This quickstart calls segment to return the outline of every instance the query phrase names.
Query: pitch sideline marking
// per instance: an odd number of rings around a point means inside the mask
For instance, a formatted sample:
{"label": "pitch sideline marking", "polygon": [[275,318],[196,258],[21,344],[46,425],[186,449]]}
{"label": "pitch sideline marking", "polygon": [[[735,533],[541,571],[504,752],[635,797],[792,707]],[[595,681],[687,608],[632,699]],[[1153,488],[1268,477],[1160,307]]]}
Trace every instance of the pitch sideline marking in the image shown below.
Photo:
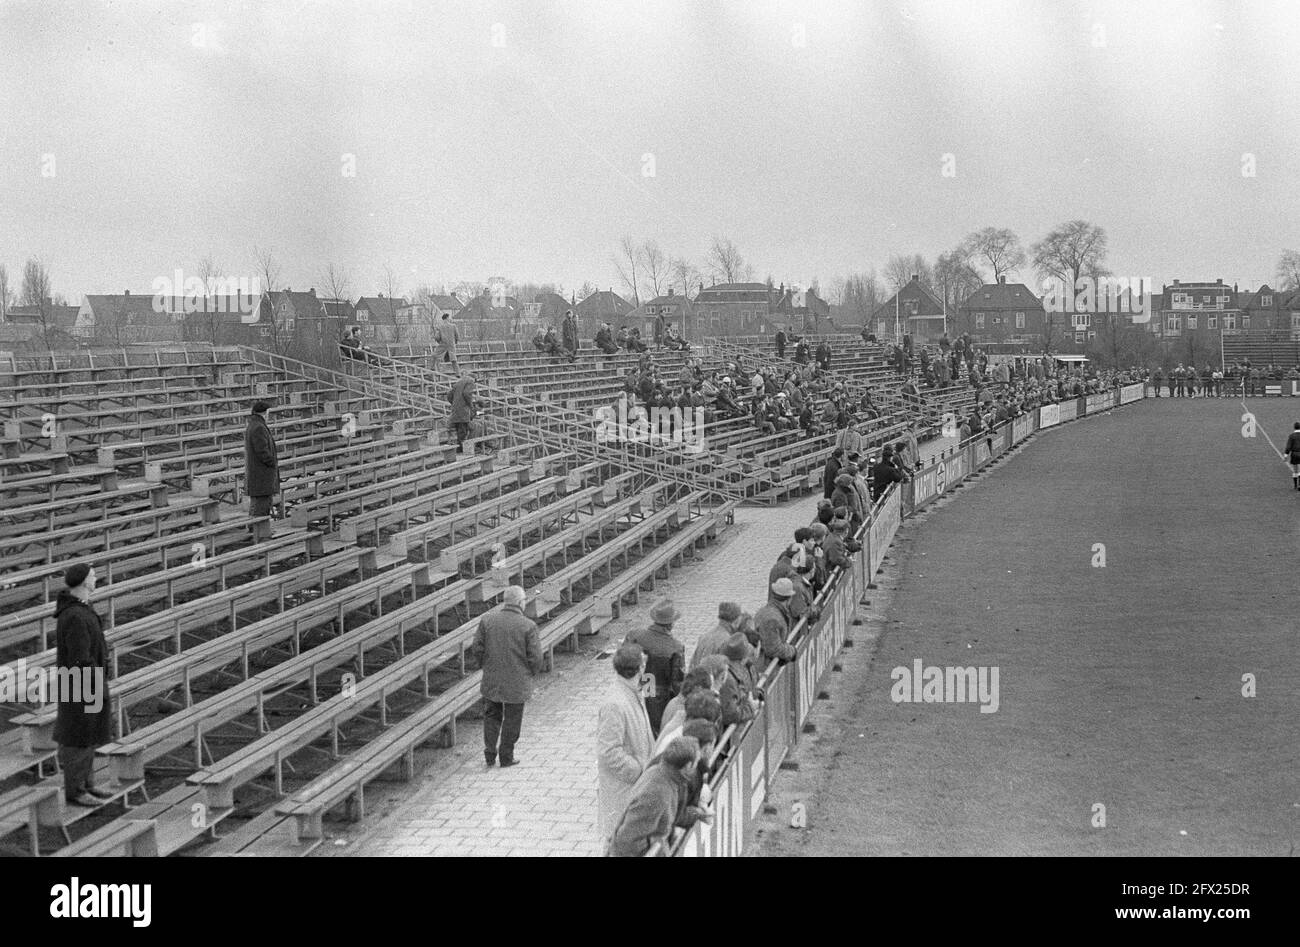
{"label": "pitch sideline marking", "polygon": [[[1282,451],[1278,450],[1265,430],[1261,425],[1257,423],[1256,428],[1259,432],[1263,434],[1269,445],[1284,462],[1287,463],[1287,456]],[[1253,414],[1243,397],[1241,403],[1245,411],[1253,416]]]}

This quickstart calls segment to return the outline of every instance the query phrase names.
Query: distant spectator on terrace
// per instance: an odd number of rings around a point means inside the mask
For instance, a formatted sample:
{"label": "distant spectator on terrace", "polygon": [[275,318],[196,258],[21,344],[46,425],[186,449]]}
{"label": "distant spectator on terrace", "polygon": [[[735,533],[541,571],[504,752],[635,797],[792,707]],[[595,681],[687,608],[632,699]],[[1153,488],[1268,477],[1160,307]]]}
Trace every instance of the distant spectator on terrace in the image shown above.
{"label": "distant spectator on terrace", "polygon": [[822,340],[819,344],[816,351],[816,358],[817,366],[823,371],[829,371],[831,363],[832,353],[831,346],[826,340]]}
{"label": "distant spectator on terrace", "polygon": [[521,586],[510,586],[505,590],[503,609],[482,615],[470,651],[482,668],[481,693],[484,703],[484,754],[487,767],[494,765],[499,755],[501,768],[516,765],[515,746],[520,734],[525,703],[532,697],[532,678],[543,670],[543,659],[536,623],[525,615],[526,593]]}
{"label": "distant spectator on terrace", "polygon": [[577,320],[572,309],[568,309],[565,313],[562,325],[562,341],[563,353],[571,362],[576,360],[580,344],[579,339]]}
{"label": "distant spectator on terrace", "polygon": [[794,362],[800,365],[806,365],[810,363],[809,347],[805,341],[801,340],[796,343]]}
{"label": "distant spectator on terrace", "polygon": [[783,327],[778,327],[774,338],[776,355],[778,359],[784,359],[787,337]]}
{"label": "distant spectator on terrace", "polygon": [[656,314],[653,325],[653,340],[657,349],[662,349],[665,343],[666,337],[666,321],[662,311]]}
{"label": "distant spectator on terrace", "polygon": [[646,672],[652,677],[645,702],[652,730],[657,736],[661,726],[663,710],[671,699],[679,692],[685,672],[685,645],[671,633],[673,625],[682,615],[669,598],[665,598],[658,601],[650,610],[651,624],[645,628],[634,631],[625,638],[625,642],[640,645],[647,655]]}
{"label": "distant spectator on terrace", "polygon": [[646,665],[646,655],[639,645],[624,642],[615,652],[612,663],[616,678],[599,710],[596,738],[598,785],[597,789],[598,829],[603,844],[608,843],[626,807],[633,786],[642,774],[651,759],[654,739],[640,687],[640,679]]}
{"label": "distant spectator on terrace", "polygon": [[613,857],[642,857],[658,843],[665,856],[674,827],[688,828],[700,820],[711,821],[709,809],[687,805],[701,750],[699,740],[681,736],[669,744],[659,761],[649,768],[633,788],[626,808],[612,832],[606,855]]}
{"label": "distant spectator on terrace", "polygon": [[775,659],[784,664],[794,659],[796,652],[786,639],[795,622],[792,615],[792,604],[796,591],[793,583],[788,577],[777,580],[769,589],[768,602],[754,615],[754,623],[760,642],[762,666]]}
{"label": "distant spectator on terrace", "polygon": [[714,629],[700,636],[690,661],[691,670],[697,668],[705,658],[711,655],[720,654],[727,640],[738,630],[744,613],[738,603],[725,601],[718,605],[718,622]]}
{"label": "distant spectator on terrace", "polygon": [[594,344],[603,354],[610,355],[615,354],[619,349],[619,345],[615,342],[611,328],[610,323],[603,323],[594,338]]}
{"label": "distant spectator on terrace", "polygon": [[[245,491],[249,498],[249,515],[253,517],[272,517],[273,497],[279,492],[278,451],[277,446],[265,416],[269,408],[268,402],[260,400],[253,403],[245,433]],[[255,535],[261,539],[271,538],[273,530],[269,523],[257,524]]]}
{"label": "distant spectator on terrace", "polygon": [[465,441],[470,433],[472,423],[476,414],[475,391],[475,377],[473,373],[467,372],[449,389],[448,400],[451,406],[449,421],[457,441],[457,453],[463,453]]}
{"label": "distant spectator on terrace", "polygon": [[452,373],[460,374],[457,351],[459,339],[458,329],[448,312],[444,312],[435,330],[434,362],[437,367],[449,362]]}
{"label": "distant spectator on terrace", "polygon": [[672,351],[689,351],[690,346],[686,340],[682,338],[676,326],[668,326],[664,338],[664,346]]}
{"label": "distant spectator on terrace", "polygon": [[361,338],[360,327],[354,326],[346,329],[340,342],[341,355],[346,360],[364,360],[362,353],[364,349]]}

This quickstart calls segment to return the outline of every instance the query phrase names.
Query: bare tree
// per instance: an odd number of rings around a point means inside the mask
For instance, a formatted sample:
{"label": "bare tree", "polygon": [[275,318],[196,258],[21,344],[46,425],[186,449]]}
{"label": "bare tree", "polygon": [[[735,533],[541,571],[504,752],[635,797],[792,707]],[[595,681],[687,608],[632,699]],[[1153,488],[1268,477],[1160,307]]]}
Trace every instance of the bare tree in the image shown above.
{"label": "bare tree", "polygon": [[[224,273],[209,253],[201,259],[198,265],[198,274],[203,286],[203,300],[195,300],[198,316],[196,323],[206,337],[206,341],[214,345],[218,342],[220,316],[217,311],[218,307],[213,297],[215,284],[224,277]],[[177,287],[177,292],[183,296],[183,288]],[[186,304],[182,297],[182,305]]]}
{"label": "bare tree", "polygon": [[328,263],[320,273],[321,283],[331,299],[345,302],[349,301],[351,275],[346,267],[333,263]]}
{"label": "bare tree", "polygon": [[611,259],[622,283],[634,297],[635,305],[640,306],[638,284],[638,267],[642,264],[643,252],[627,234],[621,238],[618,251]]}
{"label": "bare tree", "polygon": [[1027,258],[1018,238],[1012,230],[987,227],[968,236],[963,243],[966,256],[987,264],[993,271],[992,282],[996,282],[1004,275],[1013,273],[1026,264]]}
{"label": "bare tree", "polygon": [[14,305],[14,295],[9,280],[7,269],[3,264],[0,264],[0,322],[7,321],[9,309]]}
{"label": "bare tree", "polygon": [[970,331],[972,327],[963,323],[960,312],[961,304],[983,284],[983,279],[971,264],[963,246],[939,255],[934,268],[933,285],[940,293],[950,324],[954,330]]}
{"label": "bare tree", "polygon": [[581,301],[593,295],[599,291],[597,286],[589,281],[585,281],[576,293],[576,298]]}
{"label": "bare tree", "polygon": [[889,259],[885,266],[885,278],[889,286],[896,292],[909,282],[912,274],[912,261],[910,257],[902,256],[896,256]]}
{"label": "bare tree", "polygon": [[733,283],[752,279],[753,267],[747,264],[735,244],[728,238],[714,236],[705,258],[705,265],[717,283]]}
{"label": "bare tree", "polygon": [[49,271],[45,264],[34,258],[30,258],[24,266],[21,294],[23,304],[36,307],[42,342],[47,350],[51,349],[53,321],[51,290],[52,283]]}
{"label": "bare tree", "polygon": [[662,295],[667,286],[670,276],[670,265],[668,257],[654,240],[647,240],[643,246],[641,252],[644,282],[647,288],[648,295],[652,298]]}
{"label": "bare tree", "polygon": [[281,268],[271,248],[260,249],[255,246],[252,251],[256,262],[256,272],[260,282],[270,317],[268,326],[272,349],[277,354],[284,354],[287,343],[280,316],[275,307],[274,295],[280,280]]}
{"label": "bare tree", "polygon": [[1289,291],[1300,290],[1300,251],[1289,249],[1284,249],[1277,265],[1277,278],[1279,282],[1279,289]]}
{"label": "bare tree", "polygon": [[[1074,219],[1056,227],[1032,247],[1032,263],[1047,284],[1057,280],[1059,292],[1054,295],[1063,300],[1063,294],[1068,294],[1072,301],[1079,277],[1099,278],[1107,273],[1104,264],[1107,248],[1107,236],[1103,228],[1080,219]],[[1057,327],[1064,331],[1073,308],[1072,304],[1063,311],[1046,310],[1044,328],[1044,351],[1051,351]],[[1108,323],[1107,336],[1113,354],[1117,353],[1120,342],[1120,332],[1114,323]]]}
{"label": "bare tree", "polygon": [[689,297],[691,287],[702,285],[702,275],[699,269],[685,257],[673,259],[670,264],[670,271],[674,283],[681,285],[683,295]]}
{"label": "bare tree", "polygon": [[832,295],[836,295],[840,298],[838,304],[843,324],[868,325],[870,318],[880,303],[881,292],[879,282],[873,269],[865,272],[837,278],[833,283]]}

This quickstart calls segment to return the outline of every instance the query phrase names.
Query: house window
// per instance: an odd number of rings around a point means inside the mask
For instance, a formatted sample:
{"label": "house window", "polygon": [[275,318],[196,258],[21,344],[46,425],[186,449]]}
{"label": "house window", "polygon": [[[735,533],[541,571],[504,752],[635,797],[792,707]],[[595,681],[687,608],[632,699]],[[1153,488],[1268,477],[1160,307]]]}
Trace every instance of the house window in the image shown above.
{"label": "house window", "polygon": [[375,337],[375,327],[372,325],[366,325],[363,332],[363,336],[367,339],[373,340]]}
{"label": "house window", "polygon": [[1207,328],[1212,330],[1218,328],[1218,317],[1215,315],[1209,315],[1207,318]]}
{"label": "house window", "polygon": [[356,314],[357,321],[360,323],[365,323],[369,322],[369,314],[368,310],[358,310]]}
{"label": "house window", "polygon": [[1017,329],[1025,329],[1025,312],[1015,312],[1015,325]]}
{"label": "house window", "polygon": [[284,324],[286,332],[292,334],[295,328],[295,320],[291,318],[286,319]]}
{"label": "house window", "polygon": [[1271,307],[1273,304],[1273,300],[1272,296],[1266,296],[1261,297],[1261,305],[1265,307]]}
{"label": "house window", "polygon": [[287,302],[282,302],[280,309],[281,315],[287,313],[288,309]]}
{"label": "house window", "polygon": [[985,314],[982,312],[977,312],[975,318],[975,324],[977,329],[985,329]]}
{"label": "house window", "polygon": [[1249,329],[1250,325],[1250,318],[1249,314],[1243,313],[1241,323],[1243,329]]}
{"label": "house window", "polygon": [[1293,330],[1300,330],[1300,313],[1294,311],[1291,315],[1291,326]]}
{"label": "house window", "polygon": [[1077,330],[1086,329],[1089,324],[1089,313],[1074,313],[1072,316],[1073,327]]}
{"label": "house window", "polygon": [[1235,314],[1224,314],[1222,318],[1222,328],[1225,330],[1236,330],[1236,318]]}
{"label": "house window", "polygon": [[1198,328],[1198,317],[1195,315],[1189,315],[1187,319],[1187,327],[1190,332]]}
{"label": "house window", "polygon": [[263,337],[270,337],[272,333],[271,325],[264,325],[259,328],[260,335]]}
{"label": "house window", "polygon": [[1085,333],[1081,331],[1078,331],[1074,333],[1076,343],[1083,343],[1085,339]]}
{"label": "house window", "polygon": [[1170,331],[1179,331],[1180,327],[1180,316],[1172,314],[1167,316],[1166,323],[1166,329]]}
{"label": "house window", "polygon": [[1095,339],[1097,333],[1094,331],[1090,331],[1086,334],[1089,341],[1090,341]]}

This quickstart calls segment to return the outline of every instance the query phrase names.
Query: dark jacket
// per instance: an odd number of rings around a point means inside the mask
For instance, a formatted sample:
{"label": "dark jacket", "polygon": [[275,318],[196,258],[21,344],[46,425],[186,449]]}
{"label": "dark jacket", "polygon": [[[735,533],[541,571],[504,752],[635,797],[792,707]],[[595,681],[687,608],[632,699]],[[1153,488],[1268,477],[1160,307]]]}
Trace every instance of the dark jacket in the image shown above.
{"label": "dark jacket", "polygon": [[91,607],[77,599],[66,587],[59,592],[56,605],[56,664],[59,669],[100,669],[96,679],[89,680],[84,672],[77,674],[83,700],[78,703],[63,698],[58,702],[54,738],[59,745],[82,747],[95,747],[111,742],[111,713],[108,682],[108,650],[100,619]]}
{"label": "dark jacket", "polygon": [[450,423],[470,423],[474,417],[474,402],[475,384],[473,380],[464,377],[453,385],[448,395],[448,400],[451,406]]}
{"label": "dark jacket", "polygon": [[647,628],[634,631],[626,637],[625,642],[639,644],[647,655],[646,672],[654,676],[654,694],[645,696],[645,705],[655,736],[659,733],[663,711],[667,704],[680,690],[685,672],[685,645],[673,636],[669,628],[656,624],[652,624]]}
{"label": "dark jacket", "polygon": [[613,857],[639,857],[645,855],[656,842],[668,843],[674,826],[690,827],[698,818],[684,806],[690,794],[690,783],[681,771],[660,762],[648,768],[633,788],[630,800],[609,844],[606,855]]}
{"label": "dark jacket", "polygon": [[891,483],[902,481],[903,476],[897,467],[882,461],[872,469],[872,490],[875,499],[879,499],[886,491]]}
{"label": "dark jacket", "polygon": [[823,477],[823,498],[830,499],[835,487],[835,480],[840,470],[841,465],[838,459],[832,456],[828,458],[825,467]]}
{"label": "dark jacket", "polygon": [[1285,453],[1289,455],[1290,463],[1300,463],[1300,431],[1293,431],[1289,437],[1285,447]]}
{"label": "dark jacket", "polygon": [[250,415],[245,432],[245,493],[254,497],[272,496],[279,492],[278,451],[273,437],[264,416],[256,413]]}
{"label": "dark jacket", "polygon": [[851,567],[851,561],[847,554],[845,544],[839,534],[831,531],[822,542],[825,563],[828,569],[833,569],[837,567],[847,568]]}
{"label": "dark jacket", "polygon": [[482,669],[481,693],[485,700],[495,703],[525,703],[532,695],[532,677],[541,672],[543,664],[537,625],[516,607],[507,605],[501,611],[484,615],[480,621],[470,651],[479,662]]}
{"label": "dark jacket", "polygon": [[785,664],[794,659],[796,653],[794,647],[785,641],[793,622],[788,606],[769,594],[769,601],[754,615],[754,624],[760,637],[763,667],[774,658]]}

